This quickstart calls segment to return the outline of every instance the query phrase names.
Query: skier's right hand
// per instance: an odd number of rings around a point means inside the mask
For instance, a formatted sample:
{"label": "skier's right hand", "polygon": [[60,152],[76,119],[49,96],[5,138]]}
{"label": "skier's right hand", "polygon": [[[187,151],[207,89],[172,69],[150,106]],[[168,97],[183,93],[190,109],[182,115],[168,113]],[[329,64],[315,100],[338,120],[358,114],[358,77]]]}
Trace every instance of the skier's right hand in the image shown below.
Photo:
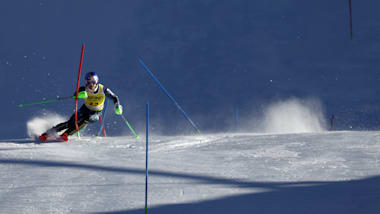
{"label": "skier's right hand", "polygon": [[80,91],[78,94],[78,98],[81,99],[86,99],[88,96],[86,91]]}

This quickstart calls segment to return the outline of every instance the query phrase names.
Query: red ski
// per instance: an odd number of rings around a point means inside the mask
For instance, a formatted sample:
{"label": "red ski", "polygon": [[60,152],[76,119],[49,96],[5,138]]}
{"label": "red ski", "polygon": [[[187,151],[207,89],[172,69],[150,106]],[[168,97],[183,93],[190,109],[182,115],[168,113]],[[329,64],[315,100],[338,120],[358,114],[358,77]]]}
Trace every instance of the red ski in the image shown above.
{"label": "red ski", "polygon": [[45,134],[40,136],[36,139],[37,141],[42,143],[55,142],[67,142],[68,140],[68,135],[65,133],[60,136],[50,136]]}

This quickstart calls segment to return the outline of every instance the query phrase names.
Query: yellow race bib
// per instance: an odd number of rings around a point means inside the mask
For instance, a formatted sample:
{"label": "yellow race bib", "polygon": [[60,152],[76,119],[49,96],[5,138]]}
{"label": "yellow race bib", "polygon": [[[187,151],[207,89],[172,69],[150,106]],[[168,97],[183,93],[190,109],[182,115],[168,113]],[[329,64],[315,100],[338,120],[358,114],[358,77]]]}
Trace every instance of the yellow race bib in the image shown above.
{"label": "yellow race bib", "polygon": [[86,100],[85,99],[85,104],[88,109],[95,111],[102,111],[104,107],[105,98],[104,87],[102,84],[99,84],[97,92],[95,93],[89,89],[87,87],[86,90],[88,96]]}

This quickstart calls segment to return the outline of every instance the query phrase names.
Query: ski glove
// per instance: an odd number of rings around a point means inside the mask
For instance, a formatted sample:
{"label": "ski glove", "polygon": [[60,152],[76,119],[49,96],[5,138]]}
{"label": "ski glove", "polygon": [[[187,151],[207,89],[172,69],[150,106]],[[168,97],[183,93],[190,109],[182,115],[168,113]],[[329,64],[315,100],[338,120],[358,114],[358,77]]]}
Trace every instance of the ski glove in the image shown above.
{"label": "ski glove", "polygon": [[81,99],[86,99],[88,96],[86,91],[80,91],[78,94],[78,98]]}
{"label": "ski glove", "polygon": [[122,115],[123,109],[121,105],[119,104],[118,103],[115,107],[115,114],[120,115]]}

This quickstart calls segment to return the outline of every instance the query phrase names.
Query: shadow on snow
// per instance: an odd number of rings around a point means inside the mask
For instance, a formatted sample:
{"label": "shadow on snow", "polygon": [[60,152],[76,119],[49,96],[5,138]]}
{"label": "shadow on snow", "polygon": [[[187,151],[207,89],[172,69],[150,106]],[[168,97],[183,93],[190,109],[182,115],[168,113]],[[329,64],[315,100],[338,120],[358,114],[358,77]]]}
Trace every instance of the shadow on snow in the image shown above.
{"label": "shadow on snow", "polygon": [[35,139],[14,139],[0,140],[0,143],[6,143],[23,144],[32,144],[32,143],[36,144],[40,144],[57,143],[67,143],[65,142],[61,142],[57,140],[51,140],[44,142],[39,141],[37,138]]}
{"label": "shadow on snow", "polygon": [[[217,184],[228,185],[243,188],[260,188],[267,188],[268,192],[242,194],[215,199],[189,203],[171,204],[153,207],[149,207],[149,213],[177,214],[208,213],[229,214],[233,213],[288,214],[298,214],[343,213],[347,214],[368,213],[380,213],[380,176],[371,177],[358,180],[321,182],[253,182],[199,175],[150,170],[150,176],[159,176],[175,178],[187,179],[206,184]],[[0,164],[4,165],[11,164],[29,165],[39,167],[56,167],[73,168],[83,170],[89,170],[104,171],[114,173],[139,174],[144,175],[146,170],[135,168],[111,167],[69,162],[48,161],[20,159],[0,159]],[[131,214],[144,213],[144,209],[138,209],[134,210],[124,210],[104,212],[96,212],[101,213],[117,214],[122,213]]]}

